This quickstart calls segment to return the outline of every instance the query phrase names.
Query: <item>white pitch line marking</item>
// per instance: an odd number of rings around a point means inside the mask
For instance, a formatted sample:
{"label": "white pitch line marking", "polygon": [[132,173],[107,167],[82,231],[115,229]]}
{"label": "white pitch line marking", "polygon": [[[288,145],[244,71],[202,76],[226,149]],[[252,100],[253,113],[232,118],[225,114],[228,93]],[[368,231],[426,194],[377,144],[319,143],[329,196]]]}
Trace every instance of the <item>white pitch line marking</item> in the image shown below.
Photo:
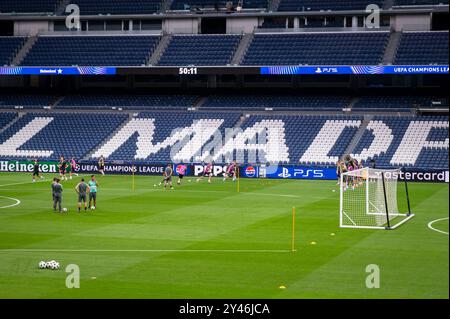
{"label": "white pitch line marking", "polygon": [[0,249],[0,252],[146,252],[150,253],[155,252],[215,252],[222,253],[220,252],[239,253],[288,253],[292,251],[288,250],[244,250],[222,249],[96,249],[92,250],[84,249]]}
{"label": "white pitch line marking", "polygon": [[10,205],[4,206],[0,206],[0,209],[2,209],[16,206],[20,204],[21,202],[21,201],[15,198],[8,197],[4,196],[0,196],[1,198],[5,198],[10,200],[15,201],[15,203]]}
{"label": "white pitch line marking", "polygon": [[432,223],[433,225],[436,221],[437,222],[444,220],[448,220],[450,218],[448,217],[444,217],[446,218],[442,218],[434,220],[429,222],[427,226],[432,230],[434,230],[434,231],[448,235],[449,235],[449,233],[432,227]]}

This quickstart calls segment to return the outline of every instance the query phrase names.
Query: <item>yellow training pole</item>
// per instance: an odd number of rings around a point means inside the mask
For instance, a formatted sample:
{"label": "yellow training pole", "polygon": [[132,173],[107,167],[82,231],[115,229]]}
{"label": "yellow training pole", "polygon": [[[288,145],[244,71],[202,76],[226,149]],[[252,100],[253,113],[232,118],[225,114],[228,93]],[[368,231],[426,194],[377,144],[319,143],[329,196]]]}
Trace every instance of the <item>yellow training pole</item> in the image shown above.
{"label": "yellow training pole", "polygon": [[239,194],[240,190],[240,171],[239,167],[236,167],[237,171],[237,191]]}
{"label": "yellow training pole", "polygon": [[292,252],[294,252],[296,251],[295,246],[295,207],[293,207],[292,210],[292,239],[291,248]]}
{"label": "yellow training pole", "polygon": [[135,191],[135,175],[134,171],[135,167],[133,163],[132,168],[132,191]]}

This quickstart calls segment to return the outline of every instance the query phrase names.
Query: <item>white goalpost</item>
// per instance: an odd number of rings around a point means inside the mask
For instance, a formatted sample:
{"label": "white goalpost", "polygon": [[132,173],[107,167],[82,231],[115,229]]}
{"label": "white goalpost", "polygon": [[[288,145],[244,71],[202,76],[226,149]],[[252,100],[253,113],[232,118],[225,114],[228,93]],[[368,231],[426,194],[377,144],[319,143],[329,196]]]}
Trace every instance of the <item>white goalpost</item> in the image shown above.
{"label": "white goalpost", "polygon": [[408,212],[400,212],[398,208],[397,195],[400,190],[398,186],[398,177],[401,169],[378,169],[365,167],[360,169],[343,173],[340,178],[340,227],[355,228],[384,229],[394,229],[409,220],[414,216],[410,210],[408,190],[406,180],[404,189],[408,206]]}

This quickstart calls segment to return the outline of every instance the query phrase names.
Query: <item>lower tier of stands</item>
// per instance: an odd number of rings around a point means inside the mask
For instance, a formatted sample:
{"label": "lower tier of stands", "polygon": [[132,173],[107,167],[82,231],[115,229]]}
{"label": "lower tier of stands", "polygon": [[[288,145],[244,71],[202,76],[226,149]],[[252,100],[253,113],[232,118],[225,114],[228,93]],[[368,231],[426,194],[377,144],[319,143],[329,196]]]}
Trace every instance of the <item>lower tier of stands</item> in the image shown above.
{"label": "lower tier of stands", "polygon": [[50,111],[43,113],[26,113],[17,118],[18,114],[11,112],[0,112],[0,158],[7,159],[37,158],[54,160],[62,155],[79,159],[96,159],[102,154],[110,161],[168,162],[172,161],[199,162],[211,158],[216,162],[225,162],[232,157],[241,162],[260,163],[280,163],[316,165],[332,165],[347,152],[366,163],[373,158],[379,167],[448,168],[449,124],[448,117],[442,116],[426,117],[404,116],[360,116],[280,114],[249,114],[233,111],[229,112],[187,111],[153,111],[137,113],[63,112]]}

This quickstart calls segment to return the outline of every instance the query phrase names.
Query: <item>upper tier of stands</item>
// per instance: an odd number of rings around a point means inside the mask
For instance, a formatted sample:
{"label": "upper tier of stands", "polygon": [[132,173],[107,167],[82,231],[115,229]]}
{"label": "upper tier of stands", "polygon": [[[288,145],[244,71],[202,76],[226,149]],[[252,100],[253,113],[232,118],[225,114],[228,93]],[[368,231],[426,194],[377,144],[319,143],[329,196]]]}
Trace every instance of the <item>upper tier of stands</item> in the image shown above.
{"label": "upper tier of stands", "polygon": [[315,33],[293,34],[256,34],[245,55],[243,65],[297,65],[301,64],[318,65],[328,64],[343,65],[356,65],[360,64],[377,65],[382,61],[384,51],[388,41],[389,33],[385,32],[359,32],[355,33]]}
{"label": "upper tier of stands", "polygon": [[56,8],[60,1],[56,0],[0,0],[0,13],[10,13],[14,12],[27,13],[35,13],[39,12],[46,13],[50,13],[55,12]]}
{"label": "upper tier of stands", "polygon": [[394,0],[393,6],[407,6],[426,5],[435,5],[444,4],[448,5],[449,4],[449,0]]}
{"label": "upper tier of stands", "polygon": [[134,109],[149,109],[159,107],[167,108],[168,107],[191,107],[199,97],[195,95],[182,95],[178,94],[166,95],[159,94],[147,95],[90,95],[85,94],[81,95],[71,95],[67,96],[58,103],[57,108],[74,109],[109,109],[113,108]]}
{"label": "upper tier of stands", "polygon": [[26,38],[22,37],[0,37],[0,66],[7,65],[9,65],[17,52],[23,44]]}
{"label": "upper tier of stands", "polygon": [[[209,8],[213,8],[216,6],[220,8],[224,8],[229,0],[174,0],[171,6],[171,10],[182,10],[200,8],[198,9]],[[244,3],[243,8],[249,8],[253,9],[258,8],[267,8],[268,4],[268,0],[246,0],[242,2]],[[233,2],[235,8],[238,2],[239,1],[235,0]]]}
{"label": "upper tier of stands", "polygon": [[163,66],[178,65],[186,66],[191,65],[226,65],[230,63],[241,37],[237,35],[207,35],[195,36],[189,35],[183,36],[174,36],[173,37],[160,60],[157,64]]}
{"label": "upper tier of stands", "polygon": [[278,95],[214,95],[208,97],[206,101],[202,104],[201,108],[225,108],[244,109],[273,108],[278,109],[282,108],[287,109],[316,110],[322,110],[326,109],[335,110],[341,110],[349,105],[351,98],[347,96],[300,96]]}
{"label": "upper tier of stands", "polygon": [[368,4],[375,4],[382,8],[384,0],[376,0],[368,2],[367,0],[281,0],[278,11],[310,11],[331,10],[335,11],[340,10],[364,10]]}
{"label": "upper tier of stands", "polygon": [[90,93],[62,96],[43,94],[0,94],[0,109],[13,109],[17,108],[30,109],[42,109],[48,107],[55,109],[103,110],[119,109],[130,110],[175,109],[186,109],[200,103],[200,109],[205,110],[211,109],[218,110],[263,110],[268,107],[277,110],[320,111],[340,111],[351,106],[352,111],[385,111],[390,112],[394,111],[409,112],[415,109],[449,109],[449,98],[442,96],[406,96],[402,95],[394,96],[373,95],[369,96],[360,96],[352,103],[353,97],[346,95],[300,95],[238,94],[228,94],[212,95],[204,97],[194,94],[94,94]]}
{"label": "upper tier of stands", "polygon": [[398,48],[395,59],[395,64],[399,65],[418,64],[449,64],[449,35],[448,31],[440,31],[438,32],[408,32],[402,33],[399,47]]}
{"label": "upper tier of stands", "polygon": [[385,111],[407,111],[416,108],[449,108],[449,97],[423,96],[364,96],[359,98],[352,108],[354,110],[364,110],[362,109]]}
{"label": "upper tier of stands", "polygon": [[16,108],[16,107],[29,109],[34,108],[39,109],[37,108],[41,108],[47,107],[51,105],[56,101],[56,97],[52,95],[38,94],[40,95],[34,94],[18,94],[14,95],[6,94],[0,94],[0,109],[7,109]]}
{"label": "upper tier of stands", "polygon": [[[89,0],[71,0],[67,3],[77,4],[80,8],[80,14],[85,15],[110,14],[150,14],[161,11],[163,0],[111,0],[107,1]],[[281,0],[277,11],[283,12],[290,11],[351,10],[364,10],[369,3],[367,0]],[[0,0],[0,13],[53,13],[57,11],[58,7],[61,3],[61,0]],[[220,8],[226,7],[227,0],[174,0],[169,8],[172,10],[182,10],[200,8],[214,8],[216,4]],[[444,4],[448,5],[448,0],[393,0],[393,6],[435,5]],[[268,0],[245,0],[243,3],[243,9],[268,9]],[[376,4],[381,8],[386,0],[372,0],[369,4]],[[238,0],[233,0],[234,7],[238,5]]]}
{"label": "upper tier of stands", "polygon": [[122,0],[109,0],[105,1],[91,0],[71,0],[70,2],[79,6],[81,15],[86,15],[109,14],[149,14],[157,12],[160,10],[163,0],[134,0],[130,1]]}
{"label": "upper tier of stands", "polygon": [[41,36],[24,59],[21,65],[30,66],[69,66],[73,65],[86,66],[123,66],[144,65],[159,41],[159,37],[153,36]]}
{"label": "upper tier of stands", "polygon": [[[385,32],[308,32],[306,33],[285,33],[255,34],[244,54],[241,65],[269,65],[376,65],[382,62],[390,34]],[[160,36],[144,36],[132,35],[124,36],[110,35],[108,36],[40,36],[21,63],[22,66],[141,66],[147,64],[160,40]],[[219,65],[226,65],[230,64],[242,38],[240,35],[174,35],[156,64],[160,66]],[[411,65],[448,64],[448,31],[435,31],[431,32],[403,32],[396,53],[394,65]],[[0,65],[9,65],[25,40],[23,37],[0,37]]]}

